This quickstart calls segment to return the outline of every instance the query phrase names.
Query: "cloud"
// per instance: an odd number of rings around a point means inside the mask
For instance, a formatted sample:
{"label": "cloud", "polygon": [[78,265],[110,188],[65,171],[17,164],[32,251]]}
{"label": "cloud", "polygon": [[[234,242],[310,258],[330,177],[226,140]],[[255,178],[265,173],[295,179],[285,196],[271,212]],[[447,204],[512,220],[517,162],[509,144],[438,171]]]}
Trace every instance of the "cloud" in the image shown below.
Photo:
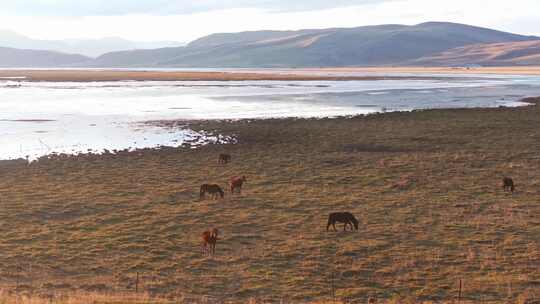
{"label": "cloud", "polygon": [[201,0],[78,0],[0,0],[0,14],[5,15],[32,16],[105,16],[141,14],[156,15],[164,15],[187,14],[219,10],[225,10],[239,8],[248,8],[265,10],[277,12],[292,11],[306,11],[344,7],[386,2],[394,0],[336,0],[330,1],[324,0]]}
{"label": "cloud", "polygon": [[[309,0],[309,4],[302,8],[301,3],[307,3],[307,0],[288,0],[289,5],[277,0],[236,0],[232,8],[226,5],[234,1],[200,0],[185,1],[141,0],[91,0],[43,0],[39,1],[19,0],[0,0],[0,14],[6,13],[5,5],[13,9],[22,2],[35,4],[26,8],[26,15],[8,14],[0,18],[0,28],[10,29],[34,38],[42,39],[93,38],[116,36],[133,40],[146,40],[150,41],[165,40],[188,42],[205,35],[220,32],[232,32],[258,30],[292,30],[308,28],[350,27],[380,24],[416,24],[428,21],[447,21],[475,25],[523,34],[540,35],[540,0],[515,0],[511,2],[495,1],[486,6],[482,1],[454,0],[451,6],[441,5],[439,1],[427,0],[405,0],[375,1],[333,0],[329,1]],[[46,9],[52,9],[54,3],[58,11],[45,14]],[[81,6],[72,10],[80,15],[69,14],[71,6]],[[29,11],[39,9],[40,13],[30,14]],[[111,2],[111,6],[104,6],[106,2]],[[181,13],[182,9],[192,13]],[[349,6],[358,2],[362,5]],[[257,6],[245,8],[241,6]]]}

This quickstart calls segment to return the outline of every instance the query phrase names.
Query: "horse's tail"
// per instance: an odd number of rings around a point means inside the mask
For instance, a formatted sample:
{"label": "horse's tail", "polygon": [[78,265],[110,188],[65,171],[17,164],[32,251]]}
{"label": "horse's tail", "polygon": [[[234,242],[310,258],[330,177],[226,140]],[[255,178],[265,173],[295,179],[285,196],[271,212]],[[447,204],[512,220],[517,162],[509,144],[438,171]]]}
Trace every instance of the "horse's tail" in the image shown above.
{"label": "horse's tail", "polygon": [[213,228],[211,232],[212,239],[213,237],[216,241],[218,238],[218,236],[219,232],[217,228]]}
{"label": "horse's tail", "polygon": [[200,190],[200,199],[202,199],[203,198],[206,191],[206,189],[205,185],[201,185]]}
{"label": "horse's tail", "polygon": [[332,216],[329,216],[327,223],[326,231],[328,231],[330,226],[333,224]]}

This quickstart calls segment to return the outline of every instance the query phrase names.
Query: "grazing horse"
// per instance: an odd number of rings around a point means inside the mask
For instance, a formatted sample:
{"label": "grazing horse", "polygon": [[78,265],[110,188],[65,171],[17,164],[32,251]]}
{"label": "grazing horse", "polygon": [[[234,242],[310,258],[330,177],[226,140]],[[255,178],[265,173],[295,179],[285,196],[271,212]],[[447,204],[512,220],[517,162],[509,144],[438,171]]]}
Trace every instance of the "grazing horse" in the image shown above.
{"label": "grazing horse", "polygon": [[354,215],[348,212],[337,212],[335,213],[331,213],[329,216],[326,230],[328,231],[330,226],[333,226],[334,231],[337,231],[335,225],[336,222],[344,223],[344,231],[346,231],[347,226],[350,225],[351,229],[352,232],[354,224],[354,230],[358,230],[358,226],[359,222],[354,216]]}
{"label": "grazing horse", "polygon": [[230,185],[230,190],[232,195],[235,191],[239,194],[241,194],[241,190],[244,182],[248,181],[247,180],[245,176],[240,177],[236,176],[231,178],[229,183]]}
{"label": "grazing horse", "polygon": [[227,154],[220,154],[218,158],[218,164],[226,164],[230,162],[231,160],[231,155]]}
{"label": "grazing horse", "polygon": [[513,179],[508,177],[504,177],[502,181],[503,189],[504,191],[508,191],[512,193],[515,191],[515,188]]}
{"label": "grazing horse", "polygon": [[220,198],[224,198],[224,192],[220,186],[213,184],[202,184],[200,188],[200,198],[201,200],[205,198],[205,194],[207,193],[211,194],[213,199],[217,199],[219,194]]}
{"label": "grazing horse", "polygon": [[218,229],[216,228],[212,228],[214,229],[203,231],[202,238],[203,242],[202,243],[202,249],[203,253],[208,254],[215,254],[215,249],[218,238]]}

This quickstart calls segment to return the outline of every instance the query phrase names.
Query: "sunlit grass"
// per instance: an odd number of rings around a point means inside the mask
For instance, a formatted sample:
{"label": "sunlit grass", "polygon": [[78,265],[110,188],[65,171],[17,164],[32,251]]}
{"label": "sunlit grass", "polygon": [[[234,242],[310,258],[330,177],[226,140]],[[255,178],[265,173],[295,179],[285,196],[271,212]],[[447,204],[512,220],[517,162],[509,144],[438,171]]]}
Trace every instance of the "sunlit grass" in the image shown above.
{"label": "sunlit grass", "polygon": [[[368,298],[378,299],[378,303],[449,302],[457,300],[461,279],[463,303],[522,303],[539,297],[540,265],[540,110],[535,107],[514,109],[443,110],[387,114],[347,119],[277,120],[196,123],[191,126],[237,136],[238,144],[209,146],[194,150],[168,149],[99,156],[92,155],[46,160],[36,163],[2,162],[0,166],[0,284],[5,289],[0,303],[47,303],[47,295],[72,296],[74,304],[83,297],[99,297],[93,303],[158,303],[186,299],[196,301],[277,302],[332,302],[334,293],[337,302],[367,303]],[[247,175],[243,196],[226,196],[225,200],[198,200],[198,186],[203,183],[225,184],[234,175]],[[360,219],[360,232],[325,232],[328,212],[351,211]],[[201,255],[200,234],[209,227],[219,227],[221,239],[213,257]],[[505,174],[515,179],[518,191],[513,195],[503,192],[499,182]],[[234,156],[231,165],[217,165],[217,155],[223,151]],[[18,301],[28,295],[28,302]],[[133,295],[136,287],[141,295]]]}

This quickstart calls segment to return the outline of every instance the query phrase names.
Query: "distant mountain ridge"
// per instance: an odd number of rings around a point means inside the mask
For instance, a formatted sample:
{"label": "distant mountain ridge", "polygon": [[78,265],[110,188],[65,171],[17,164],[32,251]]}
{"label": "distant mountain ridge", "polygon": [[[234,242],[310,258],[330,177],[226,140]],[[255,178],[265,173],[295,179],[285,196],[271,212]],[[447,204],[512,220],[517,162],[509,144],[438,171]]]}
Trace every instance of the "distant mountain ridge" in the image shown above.
{"label": "distant mountain ridge", "polygon": [[212,34],[189,43],[186,47],[151,50],[109,53],[97,58],[92,64],[96,66],[116,66],[114,65],[185,67],[309,67],[397,65],[407,63],[419,58],[429,56],[455,48],[475,44],[511,42],[538,40],[540,37],[518,35],[489,29],[460,24],[440,22],[429,22],[413,26],[399,25],[385,25],[350,28],[317,29],[294,31],[260,31],[225,34]]}
{"label": "distant mountain ridge", "polygon": [[[519,35],[485,28],[446,22],[428,22],[412,26],[392,24],[351,28],[310,29],[295,31],[256,31],[236,33],[219,33],[200,38],[182,47],[172,47],[153,49],[110,52],[93,59],[71,64],[71,66],[90,67],[175,67],[198,68],[213,67],[217,68],[310,67],[371,66],[413,65],[432,64],[440,65],[495,64],[519,65],[537,61],[530,59],[540,52],[537,48],[531,47],[540,37]],[[526,56],[517,57],[512,60],[483,61],[474,57],[458,56],[459,51],[468,47],[503,43],[514,44],[513,53],[528,52]],[[461,61],[454,58],[460,57]]]}
{"label": "distant mountain ridge", "polygon": [[107,37],[99,39],[77,39],[55,40],[40,40],[30,38],[12,31],[4,30],[0,30],[0,47],[54,51],[71,54],[80,54],[89,57],[96,57],[109,52],[121,51],[139,49],[152,49],[162,47],[173,47],[184,46],[184,43],[169,41],[146,42],[132,41],[115,37]]}
{"label": "distant mountain ridge", "polygon": [[18,49],[10,48],[0,47],[0,67],[19,67],[23,68],[46,67],[57,67],[72,66],[76,64],[80,64],[91,61],[92,59],[88,57],[76,54],[68,54],[51,51]]}

